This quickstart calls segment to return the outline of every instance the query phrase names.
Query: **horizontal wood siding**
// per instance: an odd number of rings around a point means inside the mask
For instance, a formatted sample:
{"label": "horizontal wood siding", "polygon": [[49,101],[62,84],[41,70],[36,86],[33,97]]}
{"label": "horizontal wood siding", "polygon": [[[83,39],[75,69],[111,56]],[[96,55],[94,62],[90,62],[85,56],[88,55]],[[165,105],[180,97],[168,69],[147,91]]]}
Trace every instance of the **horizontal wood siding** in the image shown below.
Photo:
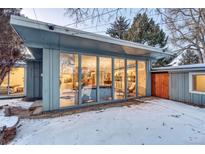
{"label": "horizontal wood siding", "polygon": [[152,96],[154,96],[168,99],[169,97],[169,74],[167,73],[152,73],[152,89],[151,87],[152,91]]}
{"label": "horizontal wood siding", "polygon": [[189,93],[189,73],[187,72],[182,72],[178,73],[178,72],[176,73],[170,73],[170,85],[169,89],[170,93],[170,99],[174,100],[188,103],[192,104],[201,105],[205,105],[205,95],[199,94],[197,94]]}

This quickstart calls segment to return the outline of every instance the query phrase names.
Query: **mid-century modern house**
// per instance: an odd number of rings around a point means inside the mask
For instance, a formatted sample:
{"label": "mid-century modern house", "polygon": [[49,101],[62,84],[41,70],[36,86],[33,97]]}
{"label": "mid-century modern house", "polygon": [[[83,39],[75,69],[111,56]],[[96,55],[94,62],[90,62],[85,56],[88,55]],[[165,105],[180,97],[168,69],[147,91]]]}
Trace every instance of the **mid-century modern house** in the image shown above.
{"label": "mid-century modern house", "polygon": [[27,61],[26,75],[26,99],[34,100],[35,99],[42,99],[44,111],[48,111],[61,109],[78,107],[103,103],[122,101],[132,98],[144,96],[151,96],[151,60],[167,55],[161,49],[127,41],[104,36],[56,25],[33,20],[22,17],[12,16],[10,23],[29,49],[34,58]]}

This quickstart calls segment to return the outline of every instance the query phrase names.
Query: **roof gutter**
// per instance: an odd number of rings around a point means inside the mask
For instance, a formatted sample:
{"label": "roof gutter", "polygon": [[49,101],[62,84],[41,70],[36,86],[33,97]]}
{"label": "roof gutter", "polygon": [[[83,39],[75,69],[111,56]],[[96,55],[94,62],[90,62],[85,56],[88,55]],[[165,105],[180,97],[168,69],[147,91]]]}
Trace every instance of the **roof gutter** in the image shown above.
{"label": "roof gutter", "polygon": [[151,72],[180,72],[195,71],[205,71],[205,64],[197,64],[193,65],[188,65],[176,66],[166,67],[152,68]]}

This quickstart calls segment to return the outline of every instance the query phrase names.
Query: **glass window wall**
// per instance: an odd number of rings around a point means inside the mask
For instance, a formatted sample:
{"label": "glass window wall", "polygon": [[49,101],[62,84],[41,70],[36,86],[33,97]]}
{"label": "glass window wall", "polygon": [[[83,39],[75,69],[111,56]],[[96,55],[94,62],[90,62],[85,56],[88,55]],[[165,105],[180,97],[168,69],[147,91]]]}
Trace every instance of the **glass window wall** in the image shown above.
{"label": "glass window wall", "polygon": [[134,60],[127,60],[127,95],[128,99],[130,97],[136,97],[136,61]]}
{"label": "glass window wall", "polygon": [[78,55],[76,54],[61,53],[60,56],[60,107],[63,107],[77,105],[78,103]]}
{"label": "glass window wall", "polygon": [[112,60],[113,59],[109,58],[100,57],[99,59],[99,63],[100,67],[99,65],[100,70],[99,73],[100,71],[99,78],[99,95],[100,101],[107,101],[112,100]]}
{"label": "glass window wall", "polygon": [[97,96],[96,87],[96,57],[94,56],[90,56],[82,55],[81,58],[81,68],[82,72],[81,77],[81,93],[82,103],[87,103],[96,102],[96,94]]}
{"label": "glass window wall", "polygon": [[[78,54],[62,53],[60,55],[60,107],[64,107],[68,106],[79,105],[79,102],[83,104],[97,102],[97,95],[98,93],[99,102],[103,102],[110,101],[114,99],[116,100],[125,99],[125,95],[128,98],[132,98],[137,96],[146,96],[146,62],[127,59],[127,63],[125,63],[125,59],[119,58],[114,58],[114,65],[112,68],[112,58],[106,57],[99,57],[99,67],[97,67],[97,56],[83,55],[78,59]],[[97,70],[99,73],[99,84],[97,87]],[[80,80],[81,84],[81,89],[79,89],[78,80]],[[125,72],[125,64],[127,64],[127,72]],[[136,92],[136,86],[138,86],[138,95]],[[125,92],[125,83],[128,86]],[[81,74],[80,79],[78,79],[79,73]],[[136,84],[136,74],[138,79]],[[136,66],[138,66],[137,71],[136,73]],[[4,82],[5,86],[8,83]],[[82,66],[78,66],[79,63]],[[126,75],[127,79],[124,79]],[[113,94],[111,93],[113,89]],[[81,59],[81,61],[78,60]],[[99,70],[96,69],[99,68]],[[111,69],[114,68],[114,70]],[[77,71],[80,70],[80,72]]]}
{"label": "glass window wall", "polygon": [[146,65],[145,61],[138,61],[138,96],[146,96]]}
{"label": "glass window wall", "polygon": [[8,72],[0,86],[0,97],[9,96],[7,95],[12,96],[20,96],[24,95],[24,67],[15,67],[11,68],[10,72]]}
{"label": "glass window wall", "polygon": [[125,60],[123,59],[116,59],[118,58],[114,59],[114,98],[117,99],[124,99],[125,97]]}

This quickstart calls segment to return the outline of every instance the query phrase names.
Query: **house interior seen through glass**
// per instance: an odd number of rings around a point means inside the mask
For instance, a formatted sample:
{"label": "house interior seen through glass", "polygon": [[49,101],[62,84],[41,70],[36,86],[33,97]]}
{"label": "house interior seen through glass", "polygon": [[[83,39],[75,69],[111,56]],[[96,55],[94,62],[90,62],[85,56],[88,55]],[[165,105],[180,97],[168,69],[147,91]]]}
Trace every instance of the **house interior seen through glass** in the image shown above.
{"label": "house interior seen through glass", "polygon": [[136,97],[136,61],[134,60],[127,60],[127,94],[128,98],[131,97]]}
{"label": "house interior seen through glass", "polygon": [[116,58],[115,60],[114,58],[114,99],[124,99],[125,97],[125,59],[120,59]]}
{"label": "house interior seen through glass", "polygon": [[138,61],[138,96],[146,96],[146,76],[147,78],[146,71],[146,63],[143,61]]}
{"label": "house interior seen through glass", "polygon": [[193,89],[191,90],[198,92],[205,92],[205,84],[201,84],[201,83],[205,83],[205,74],[195,74],[197,75],[193,75],[193,80],[192,85],[193,83]]}
{"label": "house interior seen through glass", "polygon": [[[60,72],[59,76],[60,80],[60,107],[74,106],[74,105],[91,103],[98,102],[103,102],[115,100],[125,99],[125,97],[130,98],[138,96],[146,96],[146,65],[145,61],[139,61],[127,59],[127,63],[124,58],[117,58],[105,57],[99,56],[99,57],[91,55],[80,55],[72,53],[60,53]],[[138,83],[137,84],[136,75],[138,79]],[[124,89],[127,84],[127,90]],[[138,89],[138,93],[136,93],[136,89]],[[138,67],[136,70],[136,65]],[[127,71],[125,71],[127,66]],[[77,82],[80,81],[80,84]]]}
{"label": "house interior seen through glass", "polygon": [[24,72],[25,68],[22,66],[15,67],[17,66],[13,67],[12,67],[10,71],[8,72],[4,78],[3,82],[0,85],[0,97],[9,96],[20,96],[24,95]]}
{"label": "house interior seen through glass", "polygon": [[99,97],[100,101],[107,101],[112,100],[112,59],[110,58],[100,57],[99,60],[99,67],[100,71],[98,72],[100,72],[99,79],[99,91],[100,89],[99,95],[100,95]]}
{"label": "house interior seen through glass", "polygon": [[97,97],[96,83],[96,60],[97,60],[96,56],[87,56],[83,55],[81,58],[81,68],[82,72],[81,79],[81,96],[83,105],[85,103],[96,102]]}
{"label": "house interior seen through glass", "polygon": [[60,56],[60,94],[60,107],[63,107],[77,105],[78,103],[78,56],[77,54],[73,54],[61,53]]}

